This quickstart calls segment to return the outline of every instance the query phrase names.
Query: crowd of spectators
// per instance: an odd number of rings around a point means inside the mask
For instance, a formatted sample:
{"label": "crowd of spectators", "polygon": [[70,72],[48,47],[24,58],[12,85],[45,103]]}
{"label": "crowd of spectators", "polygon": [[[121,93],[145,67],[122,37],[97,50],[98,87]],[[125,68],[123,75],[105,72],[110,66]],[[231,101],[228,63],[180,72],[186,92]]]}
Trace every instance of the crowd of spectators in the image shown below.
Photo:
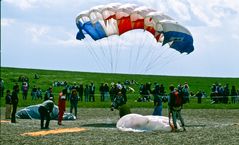
{"label": "crowd of spectators", "polygon": [[232,85],[231,89],[230,89],[228,84],[227,84],[223,86],[222,84],[215,82],[217,83],[212,84],[210,98],[211,96],[212,102],[213,103],[223,103],[227,104],[229,101],[229,96],[231,96],[231,103],[233,104],[239,101],[239,96],[238,98],[239,92],[239,90],[236,90],[236,86],[234,85]]}
{"label": "crowd of spectators", "polygon": [[[54,93],[58,94],[58,92],[53,92],[53,87],[61,87],[66,89],[66,100],[70,102],[72,91],[75,90],[78,96],[77,101],[84,102],[94,102],[99,99],[101,102],[108,101],[112,102],[115,98],[119,91],[121,92],[124,99],[127,103],[127,94],[131,93],[135,93],[134,88],[138,87],[138,91],[139,96],[136,102],[153,102],[159,95],[163,103],[168,101],[168,93],[165,88],[164,84],[156,82],[152,83],[151,82],[141,83],[141,84],[134,80],[125,80],[122,84],[119,80],[117,83],[113,82],[110,83],[106,82],[98,84],[95,86],[94,82],[90,82],[89,84],[85,83],[81,83],[62,81],[54,81],[51,86],[47,90],[43,90],[37,85],[30,86],[28,77],[22,75],[18,77],[18,82],[14,83],[13,89],[18,93],[22,92],[22,100],[27,100],[30,91],[31,100],[40,100],[44,99],[45,100],[51,97],[54,97]],[[235,103],[239,102],[238,96],[239,92],[234,85],[230,87],[228,84],[222,85],[219,83],[212,84],[210,96],[213,103],[226,103],[224,104],[231,103]],[[198,98],[198,103],[201,103],[203,98],[207,96],[204,91],[200,90],[194,94],[190,90],[189,86],[187,82],[183,84],[178,84],[176,87],[179,92],[183,94],[185,104],[190,102],[190,97],[194,97]],[[4,82],[1,78],[1,96],[3,96],[4,90]],[[39,76],[35,74],[35,79],[39,79]],[[94,97],[99,97],[97,99]]]}

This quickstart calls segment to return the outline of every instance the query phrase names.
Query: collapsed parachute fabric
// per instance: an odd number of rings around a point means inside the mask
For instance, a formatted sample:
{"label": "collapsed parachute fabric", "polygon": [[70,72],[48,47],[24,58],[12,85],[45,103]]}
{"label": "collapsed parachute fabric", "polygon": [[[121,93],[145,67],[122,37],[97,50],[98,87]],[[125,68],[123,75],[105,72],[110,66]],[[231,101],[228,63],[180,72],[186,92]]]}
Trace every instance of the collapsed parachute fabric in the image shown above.
{"label": "collapsed parachute fabric", "polygon": [[[157,116],[149,115],[145,116],[138,114],[128,114],[119,119],[116,125],[117,128],[122,131],[142,132],[149,131],[160,131],[169,132],[172,130],[169,124],[169,118],[164,116]],[[178,129],[180,129],[180,127],[178,123],[177,124]]]}
{"label": "collapsed parachute fabric", "polygon": [[79,30],[77,34],[76,39],[81,40],[85,38],[85,34],[90,35],[92,39],[97,40],[114,35],[121,35],[126,32],[137,29],[142,29],[151,33],[155,38],[157,42],[161,42],[162,45],[169,44],[170,47],[176,50],[181,53],[187,53],[187,54],[191,53],[194,49],[193,43],[193,39],[191,33],[185,27],[181,25],[170,17],[162,13],[147,7],[143,6],[138,6],[134,4],[128,4],[112,3],[107,5],[101,5],[94,7],[88,11],[84,11],[79,14],[76,19],[76,24]]}
{"label": "collapsed parachute fabric", "polygon": [[[20,110],[16,113],[16,117],[22,119],[40,119],[40,115],[38,111],[38,109],[40,105],[41,104],[36,104],[38,105],[32,105],[27,107]],[[54,105],[53,111],[52,111],[51,115],[51,119],[57,120],[58,118],[58,106]],[[76,120],[76,117],[71,113],[64,113],[63,118],[63,120]]]}

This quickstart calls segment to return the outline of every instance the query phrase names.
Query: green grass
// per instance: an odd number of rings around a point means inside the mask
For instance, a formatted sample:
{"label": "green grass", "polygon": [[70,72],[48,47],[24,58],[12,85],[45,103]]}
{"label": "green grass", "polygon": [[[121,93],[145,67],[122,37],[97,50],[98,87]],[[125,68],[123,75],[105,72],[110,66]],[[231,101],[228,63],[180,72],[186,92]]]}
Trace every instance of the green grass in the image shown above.
{"label": "green grass", "polygon": [[[195,92],[199,90],[204,90],[208,96],[210,93],[210,89],[212,84],[216,82],[220,83],[224,85],[228,83],[231,89],[232,84],[239,87],[239,78],[223,78],[201,77],[164,76],[150,75],[135,75],[119,74],[97,73],[82,72],[62,71],[43,70],[33,69],[27,69],[13,68],[1,67],[1,77],[4,81],[5,91],[8,89],[12,90],[14,83],[18,82],[20,86],[22,84],[18,81],[18,77],[22,75],[28,77],[30,81],[30,91],[33,84],[41,88],[43,92],[55,81],[66,81],[70,84],[73,84],[75,81],[77,84],[82,83],[84,84],[82,85],[89,84],[92,80],[96,86],[96,102],[79,102],[79,107],[105,108],[110,106],[110,102],[99,102],[99,87],[100,83],[104,83],[119,82],[117,81],[123,82],[126,80],[136,80],[139,84],[130,86],[137,91],[133,94],[128,94],[128,105],[135,108],[142,107],[146,108],[153,107],[153,102],[146,102],[140,103],[135,101],[139,96],[138,91],[140,83],[144,83],[149,82],[153,83],[156,82],[164,84],[166,90],[168,93],[168,88],[170,84],[176,85],[180,83],[188,82],[190,87],[190,91]],[[185,105],[184,104],[184,108],[199,109],[216,109],[214,108],[223,109],[234,109],[239,108],[239,104],[211,104],[210,99],[203,99],[203,104],[197,104],[196,98],[191,98],[190,103]],[[20,100],[19,105],[21,107],[27,106],[31,104],[37,104],[43,102],[39,100],[31,101],[30,93],[28,93],[28,100],[24,101],[23,102],[21,93],[19,95]],[[53,91],[55,95],[55,100],[57,103],[58,94],[63,87],[54,87]],[[1,106],[4,106],[5,101],[4,98],[1,98]],[[40,79],[34,79],[34,74],[38,74],[40,77]],[[168,104],[164,103],[164,108],[166,108]],[[67,105],[69,108],[69,101]]]}

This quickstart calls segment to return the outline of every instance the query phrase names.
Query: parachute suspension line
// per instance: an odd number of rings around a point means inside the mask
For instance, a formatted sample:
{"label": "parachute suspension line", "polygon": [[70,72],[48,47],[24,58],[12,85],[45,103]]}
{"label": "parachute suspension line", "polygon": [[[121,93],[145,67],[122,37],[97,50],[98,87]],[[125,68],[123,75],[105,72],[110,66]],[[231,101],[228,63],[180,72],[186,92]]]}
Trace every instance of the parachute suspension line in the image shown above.
{"label": "parachute suspension line", "polygon": [[[132,58],[133,48],[131,46],[130,51],[129,64],[129,69],[128,67],[130,74],[132,71]],[[136,39],[136,33],[134,33],[134,37],[132,37]]]}
{"label": "parachute suspension line", "polygon": [[103,67],[101,62],[99,58],[95,52],[91,44],[87,38],[85,38],[87,42],[87,44],[88,44],[90,45],[85,45],[86,47],[86,49],[87,47],[90,53],[93,57],[95,59],[96,63],[100,70],[104,70],[104,67]]}
{"label": "parachute suspension line", "polygon": [[[165,66],[171,62],[174,62],[172,60],[176,60],[179,58],[175,57],[177,54],[178,53],[174,52],[169,55],[169,59],[162,64],[162,65],[158,67],[159,69],[157,70],[162,70]],[[148,70],[150,70],[154,67],[152,67]],[[179,55],[178,57],[180,57]],[[175,59],[173,59],[173,58],[174,58]]]}
{"label": "parachute suspension line", "polygon": [[137,50],[137,54],[135,62],[136,66],[135,64],[136,70],[138,67],[138,63],[137,63],[139,58],[140,52],[144,46],[147,38],[148,38],[145,34],[144,37],[145,38],[141,37],[142,40],[143,38],[143,42],[141,41],[139,41],[143,43],[141,43],[140,43]]}
{"label": "parachute suspension line", "polygon": [[95,45],[93,45],[97,48],[92,50],[95,50],[96,55],[98,56],[101,61],[103,66],[106,67],[106,71],[108,71],[107,68],[107,66],[105,65],[107,61],[106,59],[105,61],[106,55],[102,46],[103,46],[101,42],[103,40],[97,40],[96,42],[95,40]]}
{"label": "parachute suspension line", "polygon": [[[145,68],[146,68],[144,72],[144,73],[148,72],[148,68],[151,68],[153,63],[154,65],[156,61],[157,62],[160,58],[167,50],[168,49],[165,49],[161,51],[163,52],[159,54],[156,58],[152,59],[150,60],[152,61],[149,61]],[[148,58],[153,58],[153,54],[155,53],[151,53],[150,57]],[[161,46],[161,48],[162,48],[162,47]]]}
{"label": "parachute suspension line", "polygon": [[[119,52],[121,45],[122,47],[121,43],[122,45],[121,41],[117,41],[116,54],[116,59],[115,64],[116,62],[115,67],[115,71],[113,72],[116,72],[118,66],[118,62],[120,57],[120,50]],[[116,36],[116,37],[120,37],[121,38],[120,36]],[[123,39],[124,39],[123,35],[122,38]],[[123,40],[122,42],[124,42]],[[114,40],[114,42],[115,42],[115,41]]]}
{"label": "parachute suspension line", "polygon": [[[172,52],[167,56],[162,57],[162,56],[166,51],[168,49],[165,49],[163,53],[163,54],[160,55],[154,59],[155,61],[150,64],[147,68],[147,71],[151,70],[154,66],[155,68],[157,64],[158,64],[159,60],[166,60],[163,58],[172,58],[172,56],[177,52],[174,51]],[[159,66],[164,66],[167,64],[165,62],[167,61],[162,61]]]}
{"label": "parachute suspension line", "polygon": [[107,41],[110,55],[110,72],[113,73],[113,59],[112,48],[110,46],[109,40],[110,42],[109,37],[107,37]]}
{"label": "parachute suspension line", "polygon": [[[117,48],[119,48],[116,50],[119,50],[123,48],[124,43],[122,42],[125,42],[124,38],[125,40],[125,36],[123,35],[119,36],[116,36],[120,38],[120,41],[119,39],[118,44]],[[116,54],[117,59],[117,63],[116,66],[118,66],[118,61],[120,57],[121,52],[120,54],[120,52],[122,51],[118,51],[117,56]]]}
{"label": "parachute suspension line", "polygon": [[[163,61],[165,62],[160,64],[162,65],[158,65],[160,66],[158,67],[160,71],[163,67],[164,67],[171,62],[173,61],[171,60],[176,60],[177,59],[176,54],[177,56],[177,52],[175,51],[172,52],[167,56],[164,57],[169,59],[165,60],[167,61]],[[156,62],[148,68],[148,71],[155,67],[157,67],[158,62]]]}
{"label": "parachute suspension line", "polygon": [[[87,46],[89,45],[84,44],[86,49],[87,49],[95,61],[97,65],[97,67],[101,70],[102,69],[98,61],[97,62],[97,57],[96,57],[91,49],[91,47]],[[85,39],[87,39],[86,37]]]}
{"label": "parachute suspension line", "polygon": [[[144,71],[142,69],[144,69],[145,68],[144,65],[146,61],[146,58],[150,58],[150,57],[148,57],[150,55],[151,56],[153,54],[153,43],[150,43],[150,45],[148,47],[146,55],[145,54],[140,64],[141,64],[141,70],[140,73]],[[151,54],[151,55],[150,54]]]}
{"label": "parachute suspension line", "polygon": [[114,54],[115,50],[113,46],[113,42],[115,42],[113,39],[115,38],[111,37],[110,37],[108,41],[110,41],[108,43],[112,53],[112,67],[113,65],[111,73],[114,73],[114,70],[116,69],[116,65],[117,57],[116,59],[116,54],[115,52]]}
{"label": "parachute suspension line", "polygon": [[176,61],[177,60],[181,60],[179,59],[183,58],[184,55],[187,55],[185,54],[176,55],[178,54],[174,52],[172,57],[169,57],[168,61],[165,62],[167,63],[163,63],[165,64],[161,67],[160,67],[159,71],[160,70],[168,64]]}
{"label": "parachute suspension line", "polygon": [[[105,51],[105,48],[103,46],[106,46],[102,44],[101,40],[97,42],[99,43],[100,48],[103,54],[104,59],[101,59],[104,60],[104,63],[107,64],[110,61],[108,60],[109,58],[107,56]],[[106,62],[105,62],[106,61]]]}

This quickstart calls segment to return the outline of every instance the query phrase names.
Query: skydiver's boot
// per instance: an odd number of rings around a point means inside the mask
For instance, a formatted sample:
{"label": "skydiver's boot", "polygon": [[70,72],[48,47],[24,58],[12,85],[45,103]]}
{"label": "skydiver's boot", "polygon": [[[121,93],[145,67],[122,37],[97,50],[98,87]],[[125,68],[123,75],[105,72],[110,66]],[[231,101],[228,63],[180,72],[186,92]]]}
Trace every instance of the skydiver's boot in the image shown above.
{"label": "skydiver's boot", "polygon": [[186,132],[186,130],[185,126],[182,126],[184,132],[185,130]]}

